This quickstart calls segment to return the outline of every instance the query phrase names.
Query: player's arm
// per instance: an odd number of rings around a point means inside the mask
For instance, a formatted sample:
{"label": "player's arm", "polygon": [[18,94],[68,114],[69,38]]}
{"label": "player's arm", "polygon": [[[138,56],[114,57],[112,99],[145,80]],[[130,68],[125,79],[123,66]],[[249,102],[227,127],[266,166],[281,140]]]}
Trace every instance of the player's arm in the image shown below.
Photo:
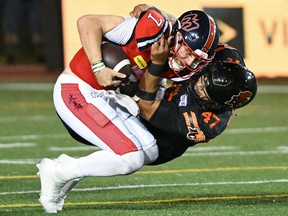
{"label": "player's arm", "polygon": [[138,101],[138,105],[140,110],[140,115],[145,118],[145,119],[150,120],[150,119],[159,106],[161,101],[160,99],[156,99],[156,95],[158,87],[158,83],[160,79],[159,77],[151,75],[151,74],[146,71],[143,76],[140,82],[138,91],[135,95],[141,99]]}
{"label": "player's arm", "polygon": [[140,113],[145,119],[149,120],[160,105],[161,100],[155,98],[158,88],[158,84],[160,79],[160,75],[163,71],[166,63],[169,51],[169,45],[170,41],[165,40],[163,35],[160,40],[154,43],[151,47],[151,61],[152,63],[148,66],[147,70],[144,74],[139,84],[139,89],[135,96],[140,98],[138,104],[140,109]]}
{"label": "player's arm", "polygon": [[117,84],[122,81],[113,80],[114,77],[125,78],[125,75],[112,70],[106,67],[102,61],[101,48],[102,39],[104,34],[114,28],[125,20],[123,17],[114,15],[84,15],[77,20],[77,26],[81,42],[89,61],[91,64],[92,69],[95,74],[99,84],[105,87],[111,85]]}
{"label": "player's arm", "polygon": [[104,34],[118,25],[124,21],[124,18],[120,16],[108,15],[84,15],[77,20],[77,26],[81,42],[83,47],[90,62],[92,63],[102,59],[101,52],[101,46],[102,38]]}

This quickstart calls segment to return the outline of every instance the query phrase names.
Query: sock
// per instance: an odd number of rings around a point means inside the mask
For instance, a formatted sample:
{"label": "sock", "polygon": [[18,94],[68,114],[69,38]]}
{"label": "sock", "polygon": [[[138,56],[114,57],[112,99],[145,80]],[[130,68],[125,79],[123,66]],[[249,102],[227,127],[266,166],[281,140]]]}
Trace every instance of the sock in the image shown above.
{"label": "sock", "polygon": [[142,151],[137,151],[125,154],[120,156],[113,153],[101,150],[103,151],[98,151],[91,154],[87,156],[77,159],[78,165],[83,177],[88,176],[110,176],[130,174],[138,170],[143,166],[144,162],[144,155]]}
{"label": "sock", "polygon": [[77,178],[82,178],[83,176],[78,164],[77,159],[73,159],[75,160],[71,160],[68,162],[63,162],[58,164],[58,167],[59,171],[65,180],[69,180]]}

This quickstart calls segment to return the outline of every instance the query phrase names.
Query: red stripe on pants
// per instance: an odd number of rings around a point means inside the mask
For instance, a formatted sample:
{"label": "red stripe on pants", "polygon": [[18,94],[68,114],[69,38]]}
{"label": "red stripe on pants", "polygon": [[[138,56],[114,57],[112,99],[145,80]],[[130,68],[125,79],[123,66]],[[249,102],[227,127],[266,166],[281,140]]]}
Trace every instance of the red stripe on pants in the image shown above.
{"label": "red stripe on pants", "polygon": [[82,122],[99,138],[107,145],[117,154],[121,155],[138,150],[134,143],[113,124],[98,108],[91,104],[87,102],[82,94],[79,89],[78,84],[70,84],[66,83],[61,85],[61,95],[64,102],[68,109]]}

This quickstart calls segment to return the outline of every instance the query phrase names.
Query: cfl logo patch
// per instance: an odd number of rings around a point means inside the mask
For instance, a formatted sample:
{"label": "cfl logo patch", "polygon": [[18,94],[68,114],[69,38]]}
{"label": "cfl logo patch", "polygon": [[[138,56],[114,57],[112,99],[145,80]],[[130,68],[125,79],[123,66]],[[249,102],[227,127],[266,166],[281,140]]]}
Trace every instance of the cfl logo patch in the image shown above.
{"label": "cfl logo patch", "polygon": [[186,94],[184,96],[183,94],[180,98],[179,106],[187,106],[187,100],[188,98]]}

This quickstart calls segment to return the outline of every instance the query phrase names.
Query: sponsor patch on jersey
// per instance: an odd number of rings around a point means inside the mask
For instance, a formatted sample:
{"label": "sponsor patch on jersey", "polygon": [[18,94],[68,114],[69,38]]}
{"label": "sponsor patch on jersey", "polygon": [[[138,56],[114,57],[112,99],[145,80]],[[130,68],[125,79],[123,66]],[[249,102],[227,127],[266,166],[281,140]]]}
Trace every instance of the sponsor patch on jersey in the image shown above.
{"label": "sponsor patch on jersey", "polygon": [[184,96],[183,94],[180,98],[179,106],[187,106],[187,101],[188,97],[186,93]]}
{"label": "sponsor patch on jersey", "polygon": [[141,55],[137,55],[139,56],[134,57],[134,60],[137,65],[140,69],[142,69],[146,67],[147,67],[147,63],[146,62]]}

